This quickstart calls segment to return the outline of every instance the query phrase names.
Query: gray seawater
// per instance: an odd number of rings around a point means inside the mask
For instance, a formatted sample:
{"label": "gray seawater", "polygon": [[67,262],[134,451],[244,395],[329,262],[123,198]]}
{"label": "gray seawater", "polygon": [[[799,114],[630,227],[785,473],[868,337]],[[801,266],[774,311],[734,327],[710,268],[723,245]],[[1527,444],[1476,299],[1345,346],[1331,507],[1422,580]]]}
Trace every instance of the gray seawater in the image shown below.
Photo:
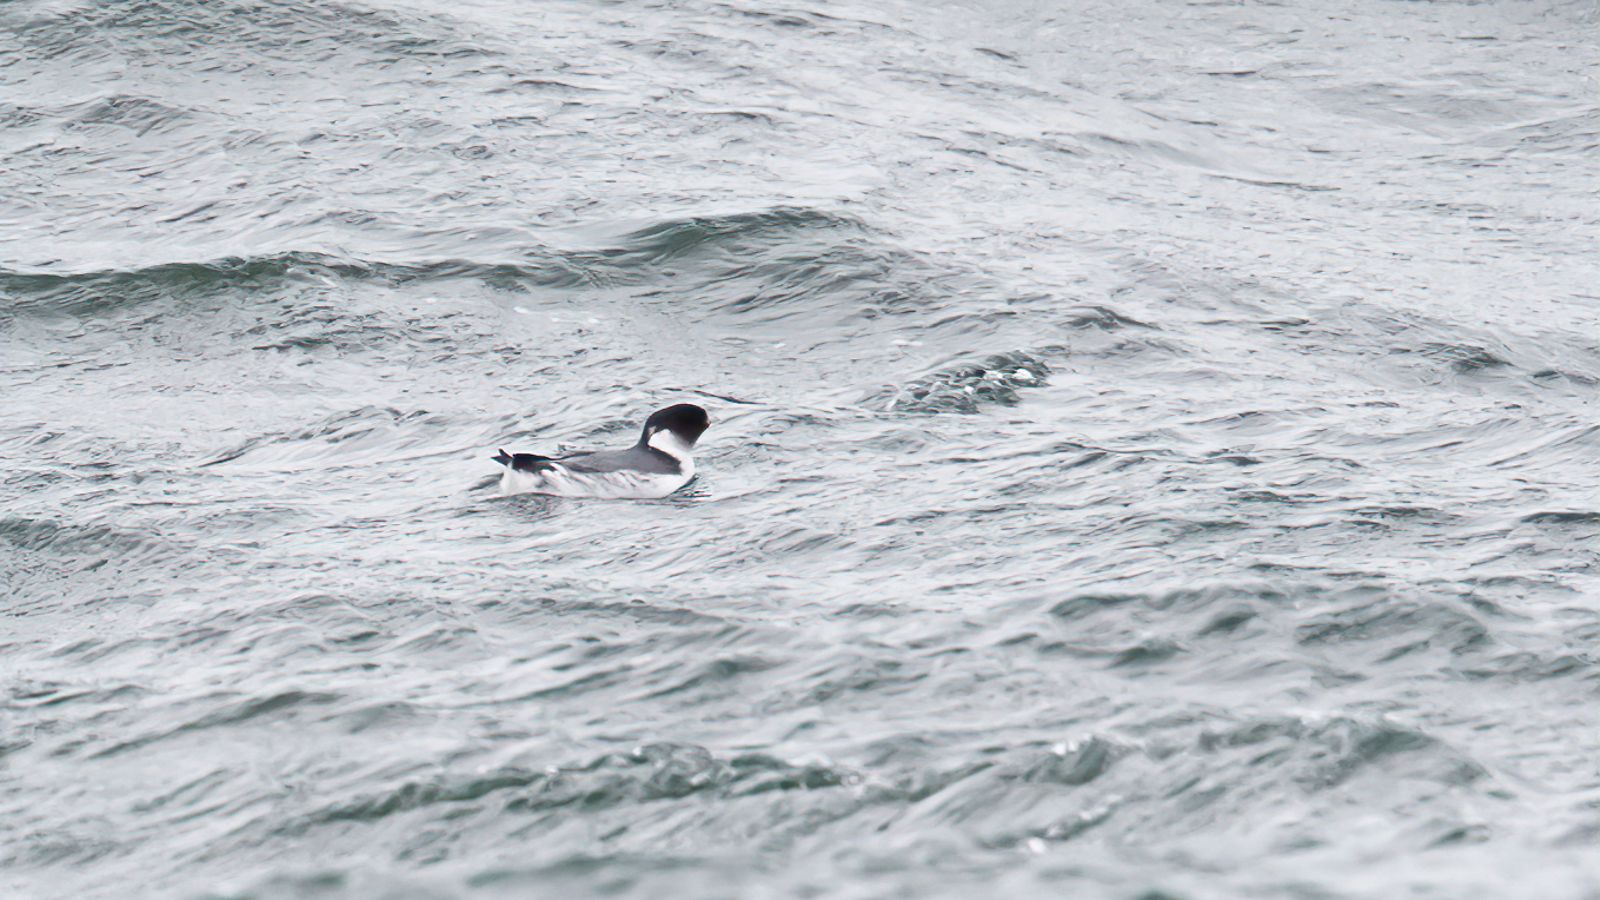
{"label": "gray seawater", "polygon": [[[1176,897],[1600,897],[1600,8],[1593,2],[1057,2],[444,0],[13,0],[0,6],[0,887],[7,897],[1035,896]],[[696,483],[664,502],[594,502],[496,497],[490,453],[628,443],[648,410],[687,398],[712,410]]]}

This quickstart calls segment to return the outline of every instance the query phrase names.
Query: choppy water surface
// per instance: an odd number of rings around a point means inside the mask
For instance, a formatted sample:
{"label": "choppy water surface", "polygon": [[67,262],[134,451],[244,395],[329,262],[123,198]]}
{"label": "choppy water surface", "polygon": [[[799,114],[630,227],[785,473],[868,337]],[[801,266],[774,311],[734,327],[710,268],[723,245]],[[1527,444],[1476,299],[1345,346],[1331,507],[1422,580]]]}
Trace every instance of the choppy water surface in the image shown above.
{"label": "choppy water surface", "polygon": [[[677,2],[18,0],[0,6],[0,577],[0,886],[10,896],[910,895],[1583,897],[1600,895],[1600,94],[1600,9],[1591,2],[1227,4],[1175,3]],[[713,411],[696,484],[668,501],[591,503],[493,495],[491,452],[627,443],[650,408],[686,398]]]}

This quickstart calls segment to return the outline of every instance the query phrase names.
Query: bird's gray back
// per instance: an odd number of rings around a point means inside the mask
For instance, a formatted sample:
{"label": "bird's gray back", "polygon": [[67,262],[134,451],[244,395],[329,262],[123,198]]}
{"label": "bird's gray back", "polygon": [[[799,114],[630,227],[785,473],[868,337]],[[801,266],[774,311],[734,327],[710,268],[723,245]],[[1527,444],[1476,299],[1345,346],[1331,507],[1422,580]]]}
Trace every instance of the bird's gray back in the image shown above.
{"label": "bird's gray back", "polygon": [[559,462],[572,471],[598,473],[631,470],[652,474],[672,475],[679,474],[682,470],[677,460],[662,452],[646,447],[636,446],[625,450],[584,453],[561,458]]}

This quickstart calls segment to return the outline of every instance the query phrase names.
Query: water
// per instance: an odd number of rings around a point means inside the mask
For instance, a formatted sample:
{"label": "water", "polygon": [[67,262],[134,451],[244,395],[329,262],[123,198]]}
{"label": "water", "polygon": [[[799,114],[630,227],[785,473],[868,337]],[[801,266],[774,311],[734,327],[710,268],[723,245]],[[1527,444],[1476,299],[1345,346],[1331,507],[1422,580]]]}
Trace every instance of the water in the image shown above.
{"label": "water", "polygon": [[[1238,4],[1134,3],[679,2],[17,0],[0,7],[0,579],[0,889],[10,897],[635,896],[1600,897],[1600,419],[1600,9],[1590,2]],[[492,452],[627,444],[647,411],[683,399],[712,410],[695,485],[667,501],[594,503],[494,495]]]}

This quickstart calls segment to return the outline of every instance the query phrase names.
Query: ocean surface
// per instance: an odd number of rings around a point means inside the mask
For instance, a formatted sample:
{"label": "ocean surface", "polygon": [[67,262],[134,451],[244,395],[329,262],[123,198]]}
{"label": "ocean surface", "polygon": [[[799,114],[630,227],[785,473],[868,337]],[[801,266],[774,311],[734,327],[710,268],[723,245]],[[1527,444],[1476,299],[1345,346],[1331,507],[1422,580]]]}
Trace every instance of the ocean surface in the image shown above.
{"label": "ocean surface", "polygon": [[[0,889],[6,898],[891,897],[1600,898],[1600,3],[1588,0],[1246,2],[798,0],[11,0],[0,7]],[[650,410],[684,400],[711,410],[695,483],[666,501],[600,502],[497,496],[492,453],[627,445]]]}

